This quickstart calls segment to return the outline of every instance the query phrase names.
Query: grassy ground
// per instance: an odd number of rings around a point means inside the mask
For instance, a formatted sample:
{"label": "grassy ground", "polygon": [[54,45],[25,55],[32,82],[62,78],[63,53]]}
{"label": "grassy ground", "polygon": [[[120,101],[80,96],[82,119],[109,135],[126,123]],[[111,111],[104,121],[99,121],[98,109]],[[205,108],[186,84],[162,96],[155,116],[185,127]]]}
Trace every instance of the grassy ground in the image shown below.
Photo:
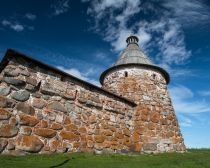
{"label": "grassy ground", "polygon": [[74,154],[65,154],[43,155],[33,155],[14,157],[16,156],[0,156],[0,168],[210,168],[210,149],[191,149],[186,153],[182,154],[174,153],[167,154],[149,155],[119,155],[121,154],[108,155],[81,154],[78,153]]}

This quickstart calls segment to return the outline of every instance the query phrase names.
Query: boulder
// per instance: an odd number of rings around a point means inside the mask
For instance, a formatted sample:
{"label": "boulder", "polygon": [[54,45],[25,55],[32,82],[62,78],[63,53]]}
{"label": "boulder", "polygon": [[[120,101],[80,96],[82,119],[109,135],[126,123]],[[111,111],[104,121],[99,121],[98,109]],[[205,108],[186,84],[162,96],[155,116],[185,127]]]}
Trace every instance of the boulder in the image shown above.
{"label": "boulder", "polygon": [[8,139],[8,144],[6,148],[6,149],[10,150],[14,150],[15,148],[15,140],[13,139]]}
{"label": "boulder", "polygon": [[78,130],[78,127],[74,124],[69,124],[65,126],[65,130],[68,131],[74,131]]}
{"label": "boulder", "polygon": [[17,79],[13,77],[4,77],[3,79],[6,83],[11,84],[17,86],[21,86],[25,85],[25,81],[18,79]]}
{"label": "boulder", "polygon": [[34,86],[38,85],[37,84],[37,80],[33,78],[29,77],[24,78],[26,79],[26,83],[30,84]]}
{"label": "boulder", "polygon": [[131,133],[130,130],[126,129],[124,129],[123,132],[124,135],[129,137]]}
{"label": "boulder", "polygon": [[0,87],[0,95],[5,96],[7,96],[10,92],[10,87]]}
{"label": "boulder", "polygon": [[14,125],[14,126],[17,125],[18,122],[15,116],[11,116],[13,117],[10,117],[9,124]]}
{"label": "boulder", "polygon": [[105,138],[105,136],[103,135],[95,135],[94,140],[95,138],[95,142],[100,143],[104,142]]}
{"label": "boulder", "polygon": [[62,147],[62,145],[61,141],[57,140],[52,140],[51,142],[50,140],[49,147],[50,145],[50,150],[54,152],[55,151],[60,147]]}
{"label": "boulder", "polygon": [[43,128],[35,128],[33,132],[37,135],[47,138],[51,138],[55,136],[56,135],[56,131],[52,130],[53,129]]}
{"label": "boulder", "polygon": [[67,112],[67,109],[60,103],[56,101],[52,102],[48,104],[48,108],[54,110],[63,112]]}
{"label": "boulder", "polygon": [[80,140],[79,136],[74,133],[70,131],[61,131],[60,134],[59,134],[62,139],[72,141],[79,141]]}
{"label": "boulder", "polygon": [[46,101],[42,100],[44,99],[33,98],[32,103],[32,105],[33,107],[41,109],[46,106]]}
{"label": "boulder", "polygon": [[37,137],[32,135],[30,136],[20,135],[22,136],[19,136],[16,140],[16,148],[24,151],[35,153],[40,151],[44,145],[41,140]]}
{"label": "boulder", "polygon": [[36,87],[30,84],[27,84],[25,88],[27,90],[33,92],[36,90]]}
{"label": "boulder", "polygon": [[155,112],[154,111],[151,115],[151,121],[155,123],[158,123],[159,121],[159,117],[160,119],[159,113]]}
{"label": "boulder", "polygon": [[67,109],[67,110],[69,113],[74,111],[75,109],[75,105],[72,103],[74,102],[66,101],[65,106]]}
{"label": "boulder", "polygon": [[13,136],[17,135],[19,129],[15,126],[10,124],[4,124],[0,125],[0,137],[8,138],[15,137]]}
{"label": "boulder", "polygon": [[3,151],[8,143],[6,139],[1,139],[0,137],[0,153]]}
{"label": "boulder", "polygon": [[0,96],[0,107],[5,108],[12,108],[15,104],[16,103],[12,100],[2,96]]}
{"label": "boulder", "polygon": [[55,90],[52,84],[47,82],[42,82],[41,84],[41,88],[40,89],[41,93],[53,96],[54,95],[58,95],[60,94],[56,91]]}
{"label": "boulder", "polygon": [[143,150],[146,151],[156,151],[157,149],[157,144],[155,143],[147,143],[143,144]]}
{"label": "boulder", "polygon": [[130,150],[136,152],[140,152],[142,149],[142,143],[138,142],[139,143],[136,143],[132,145],[131,144]]}
{"label": "boulder", "polygon": [[92,124],[96,123],[97,121],[96,117],[97,116],[93,115],[89,117],[89,122]]}
{"label": "boulder", "polygon": [[36,117],[28,115],[22,114],[20,116],[19,114],[20,120],[20,125],[33,126],[35,126],[39,121]]}
{"label": "boulder", "polygon": [[61,95],[62,97],[68,100],[74,100],[76,98],[75,93],[76,92],[68,92],[70,93],[65,93]]}
{"label": "boulder", "polygon": [[48,126],[48,121],[46,120],[41,120],[40,124],[39,122],[39,127],[43,128],[47,128]]}
{"label": "boulder", "polygon": [[87,133],[87,129],[84,127],[80,127],[79,130],[80,133]]}
{"label": "boulder", "polygon": [[138,132],[134,132],[132,135],[132,138],[133,142],[139,142],[140,140],[140,136]]}
{"label": "boulder", "polygon": [[50,128],[54,130],[59,130],[63,129],[63,126],[61,124],[54,122],[53,122]]}
{"label": "boulder", "polygon": [[20,71],[19,69],[9,70],[11,69],[5,69],[5,71],[4,75],[8,77],[15,77],[19,75]]}
{"label": "boulder", "polygon": [[29,99],[30,95],[30,93],[28,91],[24,90],[18,90],[20,91],[15,91],[17,92],[12,93],[11,97],[16,100],[18,101],[22,101],[23,102]]}
{"label": "boulder", "polygon": [[65,116],[61,113],[57,113],[55,120],[55,121],[59,123],[63,123],[64,117]]}
{"label": "boulder", "polygon": [[35,112],[34,108],[27,104],[28,103],[21,102],[17,104],[16,107],[17,110],[30,115],[34,115],[35,113]]}
{"label": "boulder", "polygon": [[113,134],[113,132],[111,131],[112,130],[106,129],[102,131],[102,134],[106,136],[112,136]]}
{"label": "boulder", "polygon": [[22,126],[20,129],[20,134],[27,135],[31,135],[32,129],[31,128],[26,126],[27,127]]}
{"label": "boulder", "polygon": [[0,108],[0,120],[6,120],[10,118],[11,116],[10,112],[4,109]]}

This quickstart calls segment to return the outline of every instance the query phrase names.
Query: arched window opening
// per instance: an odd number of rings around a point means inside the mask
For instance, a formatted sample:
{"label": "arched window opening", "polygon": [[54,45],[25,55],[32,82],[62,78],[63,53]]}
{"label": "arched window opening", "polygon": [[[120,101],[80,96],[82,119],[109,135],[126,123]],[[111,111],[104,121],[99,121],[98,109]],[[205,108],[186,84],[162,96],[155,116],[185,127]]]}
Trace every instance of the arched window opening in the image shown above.
{"label": "arched window opening", "polygon": [[65,81],[65,77],[63,76],[61,76],[61,81],[64,82]]}
{"label": "arched window opening", "polygon": [[127,77],[128,77],[128,73],[129,72],[125,71],[124,76]]}
{"label": "arched window opening", "polygon": [[152,77],[155,81],[156,78],[156,74],[153,74]]}

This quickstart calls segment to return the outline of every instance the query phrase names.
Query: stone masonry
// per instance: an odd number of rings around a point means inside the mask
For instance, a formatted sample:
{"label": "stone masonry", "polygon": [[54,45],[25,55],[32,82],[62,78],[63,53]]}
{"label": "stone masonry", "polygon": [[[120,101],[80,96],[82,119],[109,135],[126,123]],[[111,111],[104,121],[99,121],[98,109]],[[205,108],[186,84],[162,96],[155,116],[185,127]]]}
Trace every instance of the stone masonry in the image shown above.
{"label": "stone masonry", "polygon": [[177,151],[181,152],[185,151],[185,146],[183,140],[175,114],[167,89],[167,84],[169,80],[164,72],[152,65],[147,66],[131,63],[124,65],[117,65],[102,74],[101,78],[102,88],[98,87],[36,60],[13,50],[9,49],[2,61],[0,67],[0,154],[21,155],[32,153],[90,152],[101,153],[117,153],[140,152],[168,152]]}

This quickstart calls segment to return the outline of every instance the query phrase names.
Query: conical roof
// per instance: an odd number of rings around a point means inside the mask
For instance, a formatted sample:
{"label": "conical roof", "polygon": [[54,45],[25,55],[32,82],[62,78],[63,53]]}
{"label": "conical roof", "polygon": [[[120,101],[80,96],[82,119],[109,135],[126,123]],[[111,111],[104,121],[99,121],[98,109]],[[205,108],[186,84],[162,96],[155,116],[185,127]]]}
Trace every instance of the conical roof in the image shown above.
{"label": "conical roof", "polygon": [[137,64],[145,64],[154,65],[147,55],[143,52],[143,50],[139,47],[138,42],[138,38],[135,36],[132,35],[128,37],[126,41],[127,42],[127,46],[126,48],[121,54],[119,58],[115,64],[114,65],[114,66],[128,64],[134,63]]}
{"label": "conical roof", "polygon": [[103,86],[103,82],[106,75],[111,71],[122,68],[132,66],[144,67],[152,69],[156,71],[158,71],[163,74],[164,78],[165,78],[167,83],[169,83],[170,79],[170,77],[167,71],[160,67],[154,64],[150,59],[143,51],[139,46],[138,43],[139,40],[137,36],[131,35],[127,38],[126,43],[127,41],[127,46],[125,50],[121,53],[119,58],[113,66],[103,72],[100,77],[100,82]]}

